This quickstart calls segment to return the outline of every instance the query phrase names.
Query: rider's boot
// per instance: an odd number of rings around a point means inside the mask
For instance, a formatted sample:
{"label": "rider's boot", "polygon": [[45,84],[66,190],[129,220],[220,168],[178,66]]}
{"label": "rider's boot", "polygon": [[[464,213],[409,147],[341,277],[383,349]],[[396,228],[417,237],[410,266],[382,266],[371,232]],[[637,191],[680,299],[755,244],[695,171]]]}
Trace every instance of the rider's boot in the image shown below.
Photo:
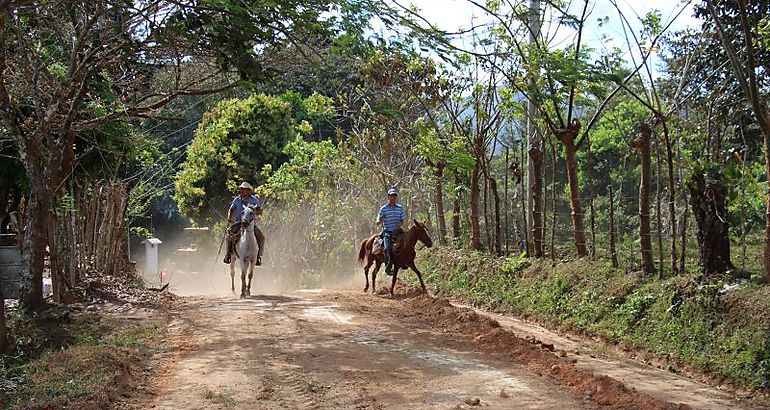
{"label": "rider's boot", "polygon": [[229,264],[231,263],[231,259],[232,247],[231,243],[228,241],[227,246],[227,251],[223,261],[225,264]]}
{"label": "rider's boot", "polygon": [[385,258],[385,273],[389,276],[393,276],[394,273],[393,266],[391,259],[388,254],[388,257]]}

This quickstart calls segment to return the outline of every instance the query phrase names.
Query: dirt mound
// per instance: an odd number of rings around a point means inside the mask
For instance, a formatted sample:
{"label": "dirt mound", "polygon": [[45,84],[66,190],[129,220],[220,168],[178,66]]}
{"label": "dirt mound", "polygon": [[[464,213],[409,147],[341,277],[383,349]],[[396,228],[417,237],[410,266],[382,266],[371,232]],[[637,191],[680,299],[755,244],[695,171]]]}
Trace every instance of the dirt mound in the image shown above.
{"label": "dirt mound", "polygon": [[448,299],[433,297],[422,293],[404,300],[406,307],[437,327],[472,338],[487,350],[506,354],[541,375],[547,376],[559,382],[577,394],[600,405],[619,408],[656,409],[686,408],[658,400],[646,395],[629,389],[621,383],[609,377],[590,374],[571,365],[564,357],[567,353],[555,351],[553,345],[547,344],[533,338],[528,340],[517,337],[513,332],[503,329],[497,321],[478,314],[471,309],[452,306]]}
{"label": "dirt mound", "polygon": [[16,407],[20,409],[42,409],[59,408],[98,409],[109,408],[118,398],[128,396],[138,385],[138,379],[141,373],[141,359],[134,350],[126,348],[118,348],[107,346],[78,346],[47,355],[32,366],[28,379],[29,396],[33,398],[28,402]]}

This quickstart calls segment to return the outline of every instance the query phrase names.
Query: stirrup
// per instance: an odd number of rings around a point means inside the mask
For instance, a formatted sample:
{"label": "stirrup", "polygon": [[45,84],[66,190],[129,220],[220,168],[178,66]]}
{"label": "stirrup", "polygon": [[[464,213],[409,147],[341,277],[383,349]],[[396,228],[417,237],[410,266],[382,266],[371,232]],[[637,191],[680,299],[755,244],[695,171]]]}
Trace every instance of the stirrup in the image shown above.
{"label": "stirrup", "polygon": [[230,264],[231,262],[231,258],[229,254],[226,256],[225,257],[223,261],[226,264]]}

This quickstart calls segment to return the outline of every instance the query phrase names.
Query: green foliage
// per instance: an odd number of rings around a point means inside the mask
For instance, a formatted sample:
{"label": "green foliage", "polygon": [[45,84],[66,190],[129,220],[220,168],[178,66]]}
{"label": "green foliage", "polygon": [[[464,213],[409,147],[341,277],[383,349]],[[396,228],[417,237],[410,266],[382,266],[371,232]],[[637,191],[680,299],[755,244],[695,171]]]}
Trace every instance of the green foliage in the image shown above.
{"label": "green foliage", "polygon": [[[288,94],[279,98],[257,94],[245,99],[231,99],[220,102],[215,109],[205,115],[188,150],[187,157],[176,177],[175,199],[182,213],[201,221],[214,219],[218,208],[221,217],[241,180],[248,180],[254,185],[265,181],[259,172],[266,166],[278,167],[289,158],[283,150],[284,146],[297,135],[298,127],[297,118],[315,120],[328,111],[323,107],[327,101],[316,95],[310,99],[310,109],[294,94]],[[305,125],[298,128],[307,129]]]}
{"label": "green foliage", "polygon": [[[662,356],[695,366],[705,371],[721,375],[750,387],[768,387],[770,378],[770,321],[767,313],[770,309],[769,287],[747,284],[727,294],[720,293],[724,282],[700,284],[692,277],[680,277],[660,280],[647,276],[621,272],[604,263],[594,263],[582,260],[551,267],[549,262],[534,262],[530,265],[523,257],[498,258],[476,252],[462,252],[440,247],[418,253],[418,258],[426,283],[437,291],[489,306],[506,308],[521,314],[531,315],[557,326],[565,325],[618,342],[630,343]],[[405,279],[415,280],[407,275]]]}
{"label": "green foliage", "polygon": [[[372,212],[361,199],[361,195],[371,183],[366,182],[366,175],[356,158],[328,141],[310,142],[299,137],[285,146],[284,153],[290,159],[274,171],[267,170],[267,181],[255,189],[270,205],[263,218],[266,229],[275,232],[271,238],[271,251],[279,258],[287,256],[293,259],[300,255],[305,262],[300,268],[339,270],[341,266],[346,266],[353,257],[350,245],[344,233],[353,231],[366,220]],[[310,280],[314,275],[300,272],[301,277]]]}

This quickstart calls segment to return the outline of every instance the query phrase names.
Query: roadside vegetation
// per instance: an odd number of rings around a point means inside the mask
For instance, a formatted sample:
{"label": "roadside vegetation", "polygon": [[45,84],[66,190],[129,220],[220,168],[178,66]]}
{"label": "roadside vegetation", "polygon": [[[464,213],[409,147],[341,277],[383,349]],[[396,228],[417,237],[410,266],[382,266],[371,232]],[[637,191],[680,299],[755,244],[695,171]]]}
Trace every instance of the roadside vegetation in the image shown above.
{"label": "roadside vegetation", "polygon": [[[549,261],[533,261],[519,257],[495,257],[484,253],[459,251],[449,248],[440,248],[419,254],[419,261],[426,281],[435,292],[492,310],[506,312],[543,323],[550,327],[593,337],[598,336],[631,351],[638,349],[654,354],[674,371],[683,365],[710,376],[713,381],[754,389],[770,389],[770,290],[766,286],[745,281],[739,282],[728,275],[711,278],[706,282],[697,274],[660,279],[637,272],[627,272],[614,268],[606,261],[593,262],[586,259],[553,264]],[[404,277],[414,280],[408,273]]]}

